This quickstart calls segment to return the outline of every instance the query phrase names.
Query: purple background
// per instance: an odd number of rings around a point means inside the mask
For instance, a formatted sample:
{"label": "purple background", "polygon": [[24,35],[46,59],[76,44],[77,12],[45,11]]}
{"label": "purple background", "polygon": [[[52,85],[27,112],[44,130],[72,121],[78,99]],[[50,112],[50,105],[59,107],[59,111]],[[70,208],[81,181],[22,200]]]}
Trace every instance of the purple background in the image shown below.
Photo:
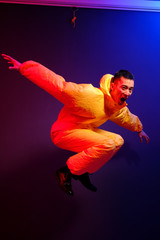
{"label": "purple background", "polygon": [[86,9],[79,9],[76,13],[77,18],[75,30],[70,23],[72,16],[72,8],[0,4],[0,41],[1,53],[5,53],[22,62],[31,59],[39,62],[61,75],[68,81],[73,81],[77,83],[90,83],[99,88],[99,81],[102,75],[108,73],[114,74],[118,69],[128,69],[135,75],[135,90],[128,102],[131,111],[140,117],[146,131],[150,137],[150,144],[140,143],[137,134],[121,128],[110,122],[105,123],[102,128],[121,134],[125,140],[125,145],[113,159],[91,177],[92,182],[99,188],[97,193],[88,192],[79,182],[73,181],[75,195],[72,199],[60,191],[53,176],[57,168],[63,165],[71,153],[57,148],[52,143],[50,137],[50,129],[57,117],[62,105],[50,95],[27,80],[16,72],[9,71],[6,62],[1,58],[0,64],[1,74],[1,96],[0,106],[1,112],[0,123],[1,127],[0,142],[0,188],[1,195],[0,200],[1,232],[1,239],[40,240],[59,240],[63,239],[78,240],[84,239],[131,240],[142,240],[159,239],[159,219],[160,209],[159,205],[160,199],[159,191],[160,179],[159,174],[160,166],[159,145],[160,125],[159,101],[160,77],[159,71],[160,49],[160,13]]}

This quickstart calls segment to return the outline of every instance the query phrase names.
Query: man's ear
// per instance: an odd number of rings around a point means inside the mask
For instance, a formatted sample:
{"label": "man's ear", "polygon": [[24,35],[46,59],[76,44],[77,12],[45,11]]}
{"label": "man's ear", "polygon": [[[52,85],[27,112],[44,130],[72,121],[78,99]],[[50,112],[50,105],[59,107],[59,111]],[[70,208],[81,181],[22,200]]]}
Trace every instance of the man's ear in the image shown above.
{"label": "man's ear", "polygon": [[111,83],[115,82],[114,81],[114,77],[111,78]]}
{"label": "man's ear", "polygon": [[114,82],[111,81],[110,87],[110,91],[112,91],[114,86]]}

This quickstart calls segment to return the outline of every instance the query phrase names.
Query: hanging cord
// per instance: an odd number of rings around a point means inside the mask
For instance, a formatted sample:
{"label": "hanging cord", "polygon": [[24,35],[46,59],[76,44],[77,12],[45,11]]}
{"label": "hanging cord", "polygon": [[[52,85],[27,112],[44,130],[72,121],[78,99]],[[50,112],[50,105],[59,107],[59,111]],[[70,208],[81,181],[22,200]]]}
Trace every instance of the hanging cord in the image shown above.
{"label": "hanging cord", "polygon": [[77,16],[76,18],[76,11],[77,11],[79,10],[75,7],[72,8],[73,15],[71,21],[72,26],[73,24],[73,28],[75,28]]}

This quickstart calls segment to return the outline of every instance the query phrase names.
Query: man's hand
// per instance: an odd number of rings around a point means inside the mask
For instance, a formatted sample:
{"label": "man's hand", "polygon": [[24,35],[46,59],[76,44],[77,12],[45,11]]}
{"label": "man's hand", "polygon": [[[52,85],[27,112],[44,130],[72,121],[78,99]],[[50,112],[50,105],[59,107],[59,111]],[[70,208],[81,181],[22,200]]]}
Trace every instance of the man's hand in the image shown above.
{"label": "man's hand", "polygon": [[1,54],[2,57],[7,61],[9,65],[11,64],[11,66],[9,66],[9,69],[12,70],[19,70],[19,69],[21,65],[21,63],[9,56],[5,54]]}
{"label": "man's hand", "polygon": [[140,139],[141,143],[143,141],[143,137],[146,141],[148,145],[149,141],[149,137],[142,129],[142,131],[138,133],[138,135]]}

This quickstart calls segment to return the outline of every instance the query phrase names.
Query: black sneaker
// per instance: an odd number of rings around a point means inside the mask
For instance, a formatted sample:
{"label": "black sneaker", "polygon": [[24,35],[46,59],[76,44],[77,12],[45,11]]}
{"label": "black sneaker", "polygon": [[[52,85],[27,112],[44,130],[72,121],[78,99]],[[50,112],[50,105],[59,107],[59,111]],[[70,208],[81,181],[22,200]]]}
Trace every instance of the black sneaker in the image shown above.
{"label": "black sneaker", "polygon": [[70,175],[74,178],[72,179],[79,180],[82,184],[82,185],[86,187],[88,189],[95,192],[97,191],[97,188],[92,184],[90,180],[89,175],[88,173],[85,173],[81,175],[72,175],[74,174]]}
{"label": "black sneaker", "polygon": [[64,192],[71,196],[73,196],[74,193],[73,192],[71,182],[71,174],[67,166],[63,167],[57,170],[55,174],[56,179],[59,186]]}

